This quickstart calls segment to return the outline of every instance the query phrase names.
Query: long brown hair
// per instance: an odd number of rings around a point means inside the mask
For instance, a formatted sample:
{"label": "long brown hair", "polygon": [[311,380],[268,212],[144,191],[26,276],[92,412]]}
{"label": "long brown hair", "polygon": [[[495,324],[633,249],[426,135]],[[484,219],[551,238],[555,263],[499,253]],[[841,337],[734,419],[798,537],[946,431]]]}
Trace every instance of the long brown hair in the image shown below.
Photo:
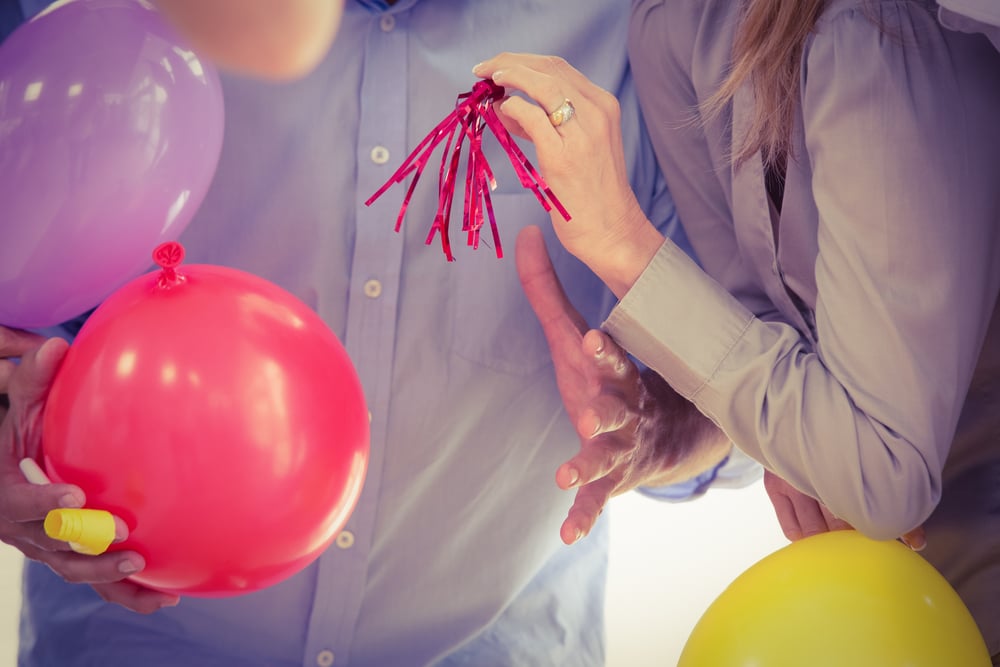
{"label": "long brown hair", "polygon": [[760,151],[767,167],[783,166],[791,151],[791,129],[799,101],[800,67],[804,44],[826,4],[826,0],[746,0],[734,40],[731,69],[718,91],[700,105],[705,118],[711,118],[719,114],[731,100],[740,86],[748,80],[754,97],[754,112],[745,136],[735,138],[732,161],[737,165]]}

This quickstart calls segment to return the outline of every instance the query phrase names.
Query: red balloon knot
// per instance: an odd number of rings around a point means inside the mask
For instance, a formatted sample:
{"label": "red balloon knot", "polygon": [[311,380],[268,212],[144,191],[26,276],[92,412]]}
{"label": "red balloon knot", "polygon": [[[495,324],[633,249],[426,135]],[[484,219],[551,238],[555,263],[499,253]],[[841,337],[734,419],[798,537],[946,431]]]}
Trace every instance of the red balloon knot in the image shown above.
{"label": "red balloon knot", "polygon": [[153,253],[153,260],[161,267],[161,271],[158,281],[159,287],[168,287],[184,281],[184,277],[176,273],[175,268],[182,263],[185,255],[185,251],[183,245],[175,241],[168,241],[157,246]]}

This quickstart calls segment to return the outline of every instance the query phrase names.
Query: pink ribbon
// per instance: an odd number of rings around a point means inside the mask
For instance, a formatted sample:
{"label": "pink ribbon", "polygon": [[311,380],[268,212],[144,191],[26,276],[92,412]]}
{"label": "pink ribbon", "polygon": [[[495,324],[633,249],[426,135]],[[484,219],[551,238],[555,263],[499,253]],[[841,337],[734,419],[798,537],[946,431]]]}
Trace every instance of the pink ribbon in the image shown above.
{"label": "pink ribbon", "polygon": [[462,146],[467,141],[469,146],[466,168],[465,199],[463,203],[462,231],[466,233],[468,245],[475,249],[479,246],[481,230],[488,218],[498,259],[503,253],[490,195],[496,187],[495,178],[482,151],[483,129],[490,128],[509,158],[522,186],[531,190],[546,211],[554,207],[567,221],[571,217],[517,145],[496,114],[492,104],[504,98],[504,88],[488,80],[479,80],[471,91],[457,96],[455,109],[424,138],[385,184],[364,203],[369,206],[393,185],[402,182],[412,173],[413,178],[405,194],[394,229],[399,233],[411,197],[422,172],[438,144],[444,141],[445,146],[440,165],[438,205],[426,242],[430,245],[436,233],[440,233],[443,251],[448,261],[454,261],[449,236],[449,227]]}

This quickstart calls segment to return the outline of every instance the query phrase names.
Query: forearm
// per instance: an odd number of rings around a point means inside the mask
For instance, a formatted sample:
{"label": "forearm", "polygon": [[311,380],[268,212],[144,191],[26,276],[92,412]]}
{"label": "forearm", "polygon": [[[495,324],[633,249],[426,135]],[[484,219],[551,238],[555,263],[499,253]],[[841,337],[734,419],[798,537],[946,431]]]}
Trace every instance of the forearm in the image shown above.
{"label": "forearm", "polygon": [[222,67],[236,72],[274,80],[293,79],[305,75],[317,65],[329,48],[340,22],[343,0],[155,0],[158,7],[185,35],[199,52]]}

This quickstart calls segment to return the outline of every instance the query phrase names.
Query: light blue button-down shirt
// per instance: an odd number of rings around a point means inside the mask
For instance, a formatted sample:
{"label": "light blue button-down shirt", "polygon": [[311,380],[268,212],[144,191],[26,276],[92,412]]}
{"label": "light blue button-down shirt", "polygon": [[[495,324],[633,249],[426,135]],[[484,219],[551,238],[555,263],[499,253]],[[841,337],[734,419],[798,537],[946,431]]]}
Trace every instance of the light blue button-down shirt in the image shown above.
{"label": "light blue button-down shirt", "polygon": [[[548,216],[518,181],[495,141],[487,150],[500,185],[493,199],[507,256],[499,261],[488,246],[472,251],[456,236],[456,261],[448,264],[437,245],[424,245],[436,198],[436,163],[430,166],[415,194],[402,233],[392,231],[405,186],[396,186],[369,208],[362,205],[473,83],[472,65],[503,50],[560,54],[622,100],[625,145],[637,195],[652,218],[673,229],[677,221],[642,132],[626,66],[627,0],[554,0],[538,1],[402,0],[390,8],[379,2],[348,2],[337,41],[321,66],[305,80],[281,85],[224,77],[227,114],[224,150],[213,188],[183,238],[190,262],[211,262],[243,268],[278,283],[315,308],[343,341],[357,367],[371,412],[371,458],[363,494],[341,537],[311,567],[280,585],[251,595],[220,599],[184,598],[179,606],[147,617],[101,602],[89,587],[69,585],[35,562],[26,567],[21,666],[82,665],[123,666],[464,665],[601,665],[604,653],[602,624],[607,535],[603,520],[588,538],[568,548],[557,533],[573,498],[554,484],[554,470],[578,449],[578,440],[562,408],[545,339],[519,285],[512,255],[517,229],[540,224],[570,296],[595,327],[614,302],[602,285],[554,240]],[[27,15],[46,3],[23,1]],[[243,494],[254,493],[253,480],[244,480]]]}

